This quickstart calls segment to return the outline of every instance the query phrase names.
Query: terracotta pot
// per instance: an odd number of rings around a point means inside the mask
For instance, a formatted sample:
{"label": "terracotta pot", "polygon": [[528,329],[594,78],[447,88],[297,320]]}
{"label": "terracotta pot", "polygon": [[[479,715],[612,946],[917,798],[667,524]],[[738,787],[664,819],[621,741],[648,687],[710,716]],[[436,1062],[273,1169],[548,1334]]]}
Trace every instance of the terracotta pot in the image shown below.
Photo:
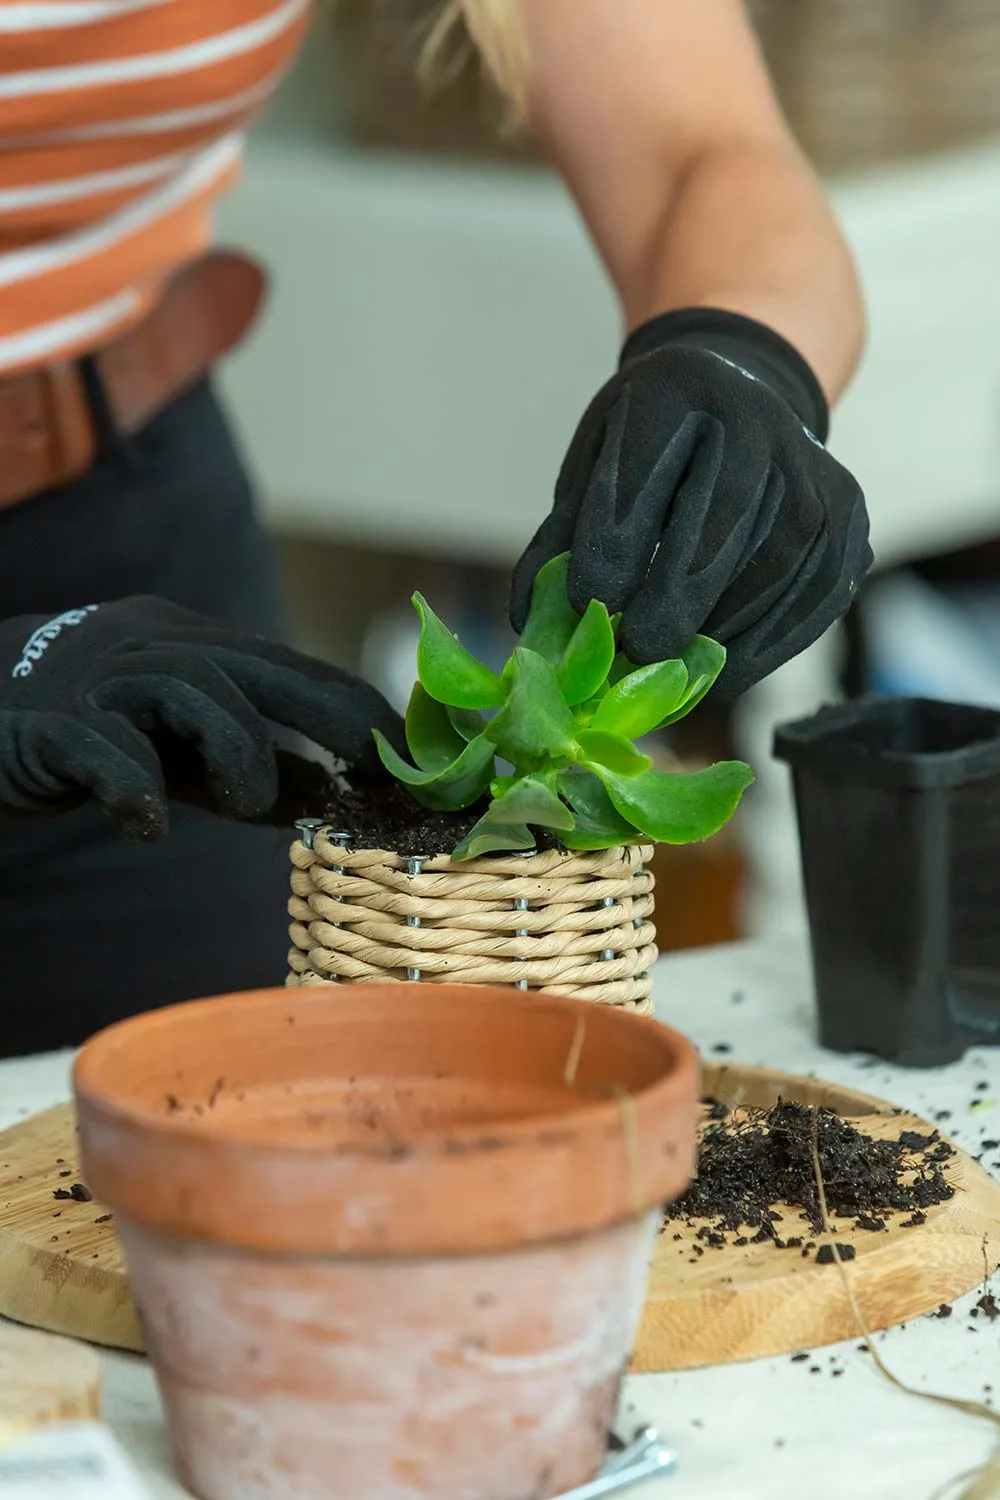
{"label": "terracotta pot", "polygon": [[205,1500],[417,1500],[423,1496],[476,1500],[538,1500],[585,1481],[597,1471],[643,1299],[657,1205],[684,1190],[693,1169],[699,1069],[692,1045],[653,1021],[580,1001],[500,989],[412,985],[266,991],[193,1003],[133,1018],[98,1035],[82,1051],[74,1068],[83,1171],[97,1198],[114,1210],[183,1481]]}

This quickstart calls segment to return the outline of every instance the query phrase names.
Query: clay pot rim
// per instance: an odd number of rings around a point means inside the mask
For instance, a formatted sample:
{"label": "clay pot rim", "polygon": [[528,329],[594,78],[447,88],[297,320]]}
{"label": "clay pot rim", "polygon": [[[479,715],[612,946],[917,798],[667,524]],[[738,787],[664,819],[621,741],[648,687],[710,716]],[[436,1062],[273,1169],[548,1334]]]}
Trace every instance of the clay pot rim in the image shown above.
{"label": "clay pot rim", "polygon": [[[352,996],[284,988],[218,997],[136,1017],[98,1035],[79,1054],[74,1073],[83,1172],[94,1191],[119,1219],[175,1236],[268,1253],[391,1257],[468,1254],[561,1240],[635,1219],[684,1189],[693,1169],[700,1066],[693,1044],[654,1021],[575,997],[544,996],[503,988],[442,985],[391,985],[350,987]],[[423,999],[427,1025],[440,1027],[449,1015],[467,1017],[469,1007],[503,1004],[508,1014],[496,1021],[500,1035],[521,1029],[530,1044],[532,1017],[542,1022],[548,1061],[567,1059],[580,1017],[600,1016],[594,1047],[619,1032],[623,1077],[652,1080],[630,1091],[631,1113],[618,1095],[581,1097],[563,1111],[442,1126],[402,1137],[405,1149],[271,1134],[238,1119],[219,1125],[165,1111],[155,1091],[150,1105],[114,1097],[120,1078],[127,1092],[136,1036],[142,1049],[156,1049],[157,1031],[183,1020],[179,1050],[206,1007],[230,1006],[230,1020],[216,1046],[227,1047],[236,1006],[238,1027],[270,1007],[269,1028],[295,1010],[305,1029],[311,1006],[330,1013],[343,1006],[345,1027],[369,1014],[386,1026],[397,1009]],[[600,1089],[604,1049],[590,1054],[583,1042],[584,1087]],[[207,1091],[206,1077],[227,1072],[199,1057],[196,1087]],[[631,1063],[649,1048],[653,1055],[638,1069]],[[262,1183],[266,1183],[266,1212],[262,1212]]]}
{"label": "clay pot rim", "polygon": [[[289,989],[277,987],[214,996],[180,1003],[130,1017],[103,1029],[83,1044],[72,1066],[73,1094],[92,1111],[133,1132],[209,1146],[218,1151],[261,1153],[304,1160],[328,1157],[369,1162],[394,1160],[399,1149],[391,1143],[331,1143],[311,1137],[275,1141],[263,1130],[249,1129],[223,1135],[200,1117],[162,1111],[137,1103],[126,1103],[109,1095],[99,1082],[99,1072],[107,1063],[107,1049],[123,1038],[171,1024],[181,1014],[196,1022],[199,1013],[277,1003],[289,1004]],[[580,1106],[557,1113],[443,1128],[423,1134],[407,1145],[406,1157],[413,1161],[451,1155],[472,1155],[487,1137],[489,1151],[521,1145],[535,1139],[550,1117],[553,1129],[564,1135],[622,1125],[620,1097],[580,1098]],[[624,1011],[633,1027],[641,1026],[671,1060],[670,1069],[628,1097],[635,1107],[668,1101],[673,1093],[683,1092],[691,1069],[700,1070],[700,1053],[688,1037],[653,1018]],[[530,1010],[554,1009],[575,1017],[594,1002],[547,994],[532,996]],[[500,986],[448,986],[467,990],[470,1003],[482,1003],[521,994]],[[296,992],[296,1004],[308,1004],[310,998],[302,988]],[[399,989],[411,990],[422,987],[417,982]],[[315,1000],[328,998],[322,986]]]}

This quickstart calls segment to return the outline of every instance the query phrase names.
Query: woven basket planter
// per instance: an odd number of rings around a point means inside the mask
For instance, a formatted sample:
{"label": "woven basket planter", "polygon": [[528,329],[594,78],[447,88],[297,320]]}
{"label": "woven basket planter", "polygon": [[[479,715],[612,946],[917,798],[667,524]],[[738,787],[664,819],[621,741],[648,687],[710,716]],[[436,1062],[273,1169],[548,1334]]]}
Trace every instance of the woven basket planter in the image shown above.
{"label": "woven basket planter", "polygon": [[447,855],[411,860],[390,852],[346,848],[346,838],[324,827],[304,829],[292,848],[290,986],[417,981],[516,986],[541,992],[577,996],[646,1013],[651,1011],[651,967],[657,955],[653,922],[653,877],[647,867],[653,847],[636,846],[582,854],[548,851],[454,863]]}

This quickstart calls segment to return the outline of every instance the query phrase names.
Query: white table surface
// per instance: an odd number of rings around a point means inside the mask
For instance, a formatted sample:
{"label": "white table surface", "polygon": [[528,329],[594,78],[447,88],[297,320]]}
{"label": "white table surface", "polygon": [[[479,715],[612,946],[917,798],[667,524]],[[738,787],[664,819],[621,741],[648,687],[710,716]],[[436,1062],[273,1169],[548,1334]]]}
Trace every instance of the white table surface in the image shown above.
{"label": "white table surface", "polygon": [[[769,1500],[798,1492],[803,1478],[826,1500],[927,1500],[948,1480],[987,1459],[994,1438],[984,1422],[907,1397],[889,1386],[854,1342],[818,1353],[819,1375],[786,1357],[686,1373],[631,1378],[623,1398],[635,1417],[653,1421],[680,1451],[678,1473],[634,1491],[645,1500]],[[707,1052],[726,1043],[732,1059],[820,1076],[879,1095],[925,1115],[952,1110],[943,1128],[977,1156],[982,1138],[1000,1138],[1000,1050],[978,1049],[947,1069],[913,1072],[822,1052],[813,1039],[810,980],[804,943],[790,938],[668,957],[657,966],[658,1014],[690,1035]],[[1000,1405],[1000,1326],[967,1316],[976,1294],[957,1302],[951,1319],[923,1318],[879,1337],[879,1351],[897,1375],[919,1388],[982,1400],[985,1385],[993,1385]],[[172,1475],[158,1398],[150,1369],[142,1358],[105,1354],[104,1415],[140,1467],[156,1500],[175,1500],[185,1494]],[[69,1053],[0,1063],[0,1127],[67,1097]],[[989,1150],[983,1162],[1000,1176],[1000,1150]],[[976,1097],[997,1102],[974,1112],[969,1106]]]}

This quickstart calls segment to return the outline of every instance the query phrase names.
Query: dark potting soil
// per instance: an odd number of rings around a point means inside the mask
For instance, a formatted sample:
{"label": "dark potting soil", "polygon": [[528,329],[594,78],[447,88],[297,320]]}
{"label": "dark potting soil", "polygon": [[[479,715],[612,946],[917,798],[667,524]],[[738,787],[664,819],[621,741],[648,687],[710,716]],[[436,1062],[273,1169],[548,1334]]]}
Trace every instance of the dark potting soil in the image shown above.
{"label": "dark potting soil", "polygon": [[81,1182],[74,1182],[69,1189],[58,1188],[53,1191],[53,1198],[59,1200],[70,1200],[80,1203],[87,1203],[92,1201],[92,1194],[87,1186]]}
{"label": "dark potting soil", "polygon": [[[953,1197],[955,1191],[944,1176],[941,1164],[955,1153],[936,1131],[926,1135],[904,1130],[896,1140],[874,1139],[830,1111],[783,1100],[768,1110],[725,1111],[715,1100],[706,1100],[709,1118],[701,1137],[697,1178],[685,1194],[666,1209],[666,1221],[706,1222],[713,1245],[732,1237],[736,1244],[772,1242],[777,1248],[799,1248],[802,1237],[783,1238],[778,1228],[789,1209],[797,1210],[813,1235],[824,1229],[812,1153],[816,1141],[829,1219],[851,1220],[856,1228],[883,1232],[887,1215],[907,1212],[911,1225],[925,1221],[924,1209]],[[821,1264],[834,1258],[823,1246],[816,1258]],[[843,1259],[853,1256],[853,1247],[840,1247]]]}
{"label": "dark potting soil", "polygon": [[[449,853],[485,812],[488,803],[483,800],[471,807],[454,813],[432,811],[421,807],[400,784],[386,778],[367,776],[352,771],[350,786],[330,785],[322,815],[335,829],[350,834],[352,846],[393,851],[403,857],[426,856]],[[556,847],[554,840],[541,829],[533,829],[538,849]]]}

